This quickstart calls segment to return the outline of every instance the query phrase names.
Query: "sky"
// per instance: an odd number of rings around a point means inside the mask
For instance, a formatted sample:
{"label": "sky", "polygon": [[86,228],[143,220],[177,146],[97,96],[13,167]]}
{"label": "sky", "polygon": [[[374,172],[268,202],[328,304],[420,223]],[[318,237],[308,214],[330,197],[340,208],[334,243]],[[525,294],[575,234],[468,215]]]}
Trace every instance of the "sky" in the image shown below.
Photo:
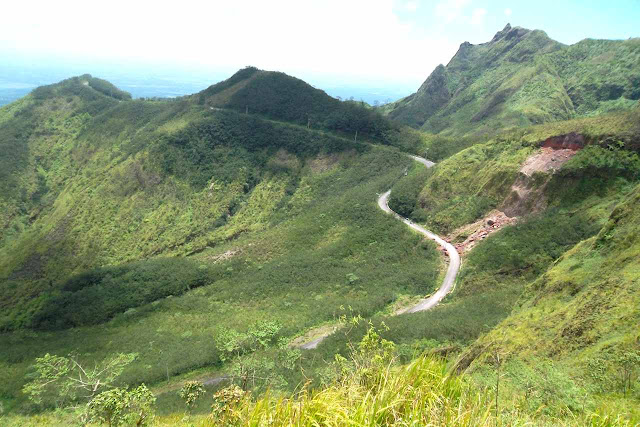
{"label": "sky", "polygon": [[518,1],[446,0],[434,1],[406,0],[211,0],[204,1],[126,0],[97,1],[75,0],[42,1],[22,0],[3,3],[0,29],[0,68],[3,58],[17,55],[45,64],[49,61],[100,61],[117,67],[121,64],[135,64],[152,67],[171,67],[229,74],[249,64],[263,69],[280,71],[315,82],[411,87],[415,90],[438,64],[448,62],[462,42],[480,43],[488,41],[507,24],[546,31],[550,37],[568,45],[585,38],[625,39],[640,36],[640,0],[590,1]]}

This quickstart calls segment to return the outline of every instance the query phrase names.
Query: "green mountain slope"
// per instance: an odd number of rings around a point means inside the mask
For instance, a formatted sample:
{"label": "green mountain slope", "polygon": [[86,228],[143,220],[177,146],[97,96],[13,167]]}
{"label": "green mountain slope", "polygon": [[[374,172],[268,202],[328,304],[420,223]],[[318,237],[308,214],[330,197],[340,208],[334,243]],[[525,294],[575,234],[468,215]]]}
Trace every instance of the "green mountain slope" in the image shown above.
{"label": "green mountain slope", "polygon": [[202,367],[212,370],[226,367],[213,339],[228,327],[244,332],[257,322],[270,320],[282,325],[278,338],[288,341],[311,328],[334,321],[341,304],[350,300],[353,311],[366,317],[386,309],[397,300],[431,292],[436,286],[441,262],[433,244],[423,242],[395,220],[379,213],[375,195],[389,187],[412,161],[395,148],[367,143],[367,135],[354,139],[260,115],[201,105],[188,98],[169,101],[122,101],[85,83],[89,77],[83,75],[40,90],[0,110],[0,132],[7,136],[0,160],[11,185],[3,180],[0,253],[0,367],[0,397],[4,410],[32,410],[21,391],[30,364],[46,352],[60,354],[78,353],[90,365],[121,352],[140,354],[121,379],[122,384],[153,383]]}
{"label": "green mountain slope", "polygon": [[[215,110],[183,100],[154,102],[144,101],[121,101],[93,88],[89,75],[37,90],[34,94],[3,109],[0,130],[6,136],[3,163],[2,221],[0,275],[2,282],[3,327],[28,325],[29,312],[38,308],[52,291],[72,275],[89,269],[159,256],[189,255],[237,238],[241,234],[263,230],[283,220],[310,164],[318,159],[369,152],[371,147],[314,130],[226,110]],[[372,117],[379,117],[376,112],[366,111]]]}
{"label": "green mountain slope", "polygon": [[[594,399],[602,407],[626,417],[640,418],[637,402],[638,392],[636,380],[638,359],[640,354],[640,338],[638,326],[640,322],[640,284],[638,273],[640,266],[639,219],[640,187],[636,186],[626,199],[617,205],[598,234],[581,242],[562,256],[543,274],[529,284],[514,312],[492,331],[477,342],[464,354],[458,366],[479,373],[485,372],[493,354],[498,350],[506,361],[505,376],[506,387],[514,394],[523,393],[528,387],[532,397],[528,405],[552,405],[551,399],[561,400],[567,408],[575,411],[581,405],[593,405]],[[558,389],[554,393],[542,392],[551,382],[556,382]]]}
{"label": "green mountain slope", "polygon": [[[623,42],[586,41],[567,47],[552,41],[542,32],[506,27],[489,44],[463,46],[448,66],[439,66],[415,95],[386,108],[392,118],[439,135],[412,130],[359,103],[341,102],[293,77],[249,67],[197,94],[174,100],[134,101],[107,82],[85,75],[40,89],[0,111],[0,409],[11,414],[46,413],[61,402],[53,389],[33,404],[21,390],[34,377],[33,362],[44,354],[73,355],[86,366],[95,366],[122,352],[138,354],[114,384],[124,387],[147,383],[158,396],[158,423],[188,423],[176,392],[187,379],[206,379],[208,392],[219,387],[216,377],[253,371],[253,381],[233,379],[257,397],[242,400],[244,420],[266,417],[275,406],[303,408],[314,419],[330,419],[316,405],[343,408],[343,421],[401,423],[399,413],[420,424],[436,418],[450,424],[622,424],[638,420],[638,387],[635,383],[621,395],[619,374],[630,366],[622,358],[638,354],[638,214],[640,171],[640,112],[637,89],[638,51],[636,39]],[[436,309],[411,315],[389,315],[410,301],[434,292],[446,263],[434,243],[425,241],[376,205],[377,196],[391,187],[391,208],[445,237],[463,251],[463,265],[454,290]],[[234,339],[258,331],[260,325],[273,327],[274,335],[254,346],[244,344],[229,352]],[[294,340],[337,328],[316,350],[298,351]],[[426,151],[440,161],[431,169],[417,165],[403,153]],[[210,394],[194,410],[204,424],[211,409]],[[449,358],[465,374],[448,374],[445,361],[433,361],[433,354]],[[67,425],[77,414],[61,411],[49,422]],[[423,352],[433,353],[401,369],[391,365],[410,361]],[[300,391],[298,400],[278,400],[281,393]],[[378,411],[363,402],[370,397],[386,407]],[[17,425],[47,418],[13,418]],[[496,372],[495,356],[500,353],[504,371]],[[66,403],[85,407],[82,399],[69,398]],[[503,380],[503,388],[493,396],[494,383]],[[258,397],[269,386],[277,395]],[[429,405],[415,411],[414,399]],[[354,407],[349,393],[363,401]],[[292,421],[285,410],[277,419]]]}
{"label": "green mountain slope", "polygon": [[602,112],[632,108],[640,97],[640,40],[615,41],[587,39],[568,47],[552,40],[542,31],[507,26],[498,32],[490,42],[474,45],[464,42],[447,66],[437,67],[416,93],[382,108],[388,116],[398,121],[431,133],[460,136],[465,134],[476,135],[491,134],[499,129],[524,126],[597,114]]}
{"label": "green mountain slope", "polygon": [[360,139],[365,138],[381,143],[403,147],[406,151],[413,151],[421,139],[418,135],[375,112],[365,103],[349,101],[342,102],[327,95],[324,91],[314,88],[302,80],[277,72],[263,71],[250,66],[239,71],[227,80],[218,83],[191,97],[199,104],[214,108],[226,108],[239,112],[257,114],[273,119],[336,132],[353,140],[358,133]]}

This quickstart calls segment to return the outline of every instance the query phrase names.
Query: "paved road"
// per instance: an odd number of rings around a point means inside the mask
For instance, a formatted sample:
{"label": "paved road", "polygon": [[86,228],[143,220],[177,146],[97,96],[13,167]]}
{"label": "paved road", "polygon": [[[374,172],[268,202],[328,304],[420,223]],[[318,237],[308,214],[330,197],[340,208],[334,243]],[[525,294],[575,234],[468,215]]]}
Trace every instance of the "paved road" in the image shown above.
{"label": "paved road", "polygon": [[414,306],[398,312],[395,314],[412,313],[428,310],[437,305],[451,290],[455,282],[456,277],[460,267],[460,257],[454,246],[444,240],[430,231],[397,214],[389,208],[388,201],[391,191],[391,189],[378,198],[378,204],[381,209],[387,213],[392,214],[411,228],[432,240],[445,249],[449,257],[449,265],[441,287],[431,296],[422,300]]}
{"label": "paved road", "polygon": [[[428,230],[397,214],[389,208],[388,203],[391,189],[379,197],[378,202],[379,207],[385,212],[393,215],[414,230],[433,240],[440,246],[445,248],[449,258],[449,265],[445,277],[441,286],[434,294],[427,298],[421,300],[415,305],[397,312],[394,314],[413,313],[428,310],[437,305],[452,289],[458,272],[460,267],[460,257],[454,246],[444,240],[437,235]],[[327,334],[302,345],[299,349],[315,349],[329,334]],[[429,168],[435,165],[435,163],[421,157],[410,155],[408,156]]]}
{"label": "paved road", "polygon": [[428,168],[429,168],[435,165],[435,163],[424,158],[418,156],[412,155],[410,155],[408,156],[418,162],[422,163],[424,165]]}

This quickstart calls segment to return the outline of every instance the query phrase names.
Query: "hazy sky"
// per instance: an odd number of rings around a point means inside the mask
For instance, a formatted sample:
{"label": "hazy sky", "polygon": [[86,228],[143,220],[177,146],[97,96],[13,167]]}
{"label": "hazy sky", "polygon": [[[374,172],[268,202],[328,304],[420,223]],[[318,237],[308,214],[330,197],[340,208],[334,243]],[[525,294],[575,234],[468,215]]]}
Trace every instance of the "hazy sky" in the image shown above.
{"label": "hazy sky", "polygon": [[128,0],[94,1],[78,0],[38,1],[4,1],[0,29],[0,68],[3,55],[20,54],[40,58],[45,54],[58,58],[172,65],[178,67],[231,71],[250,64],[268,70],[283,71],[302,78],[336,79],[351,83],[382,85],[389,84],[404,84],[417,87],[439,63],[447,63],[462,42],[481,43],[487,41],[508,22],[528,28],[544,29],[553,39],[570,44],[587,37],[623,39],[640,36],[640,0],[578,1],[512,1],[460,0],[444,1],[396,0],[218,0],[198,1]]}

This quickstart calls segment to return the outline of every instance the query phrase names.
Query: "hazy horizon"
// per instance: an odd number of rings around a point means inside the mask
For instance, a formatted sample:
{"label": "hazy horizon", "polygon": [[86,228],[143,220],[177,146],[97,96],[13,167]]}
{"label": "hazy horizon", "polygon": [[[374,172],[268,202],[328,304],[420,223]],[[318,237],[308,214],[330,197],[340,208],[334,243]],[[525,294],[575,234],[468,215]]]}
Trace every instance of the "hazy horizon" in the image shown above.
{"label": "hazy horizon", "polygon": [[412,0],[348,1],[283,0],[275,2],[256,2],[204,4],[187,0],[179,8],[143,1],[134,3],[117,0],[106,6],[72,0],[62,4],[39,1],[28,1],[6,5],[7,16],[11,16],[0,29],[0,105],[25,94],[32,88],[84,73],[107,79],[136,96],[177,96],[195,92],[228,77],[240,68],[250,65],[266,70],[281,71],[304,80],[334,96],[360,98],[370,103],[392,101],[414,92],[438,64],[446,64],[465,40],[475,44],[486,42],[507,24],[545,31],[551,38],[568,45],[588,37],[618,39],[639,36],[640,2],[629,0],[619,1],[614,9],[598,1],[568,2],[539,1],[534,5],[501,0],[491,2],[483,0],[422,1]]}

